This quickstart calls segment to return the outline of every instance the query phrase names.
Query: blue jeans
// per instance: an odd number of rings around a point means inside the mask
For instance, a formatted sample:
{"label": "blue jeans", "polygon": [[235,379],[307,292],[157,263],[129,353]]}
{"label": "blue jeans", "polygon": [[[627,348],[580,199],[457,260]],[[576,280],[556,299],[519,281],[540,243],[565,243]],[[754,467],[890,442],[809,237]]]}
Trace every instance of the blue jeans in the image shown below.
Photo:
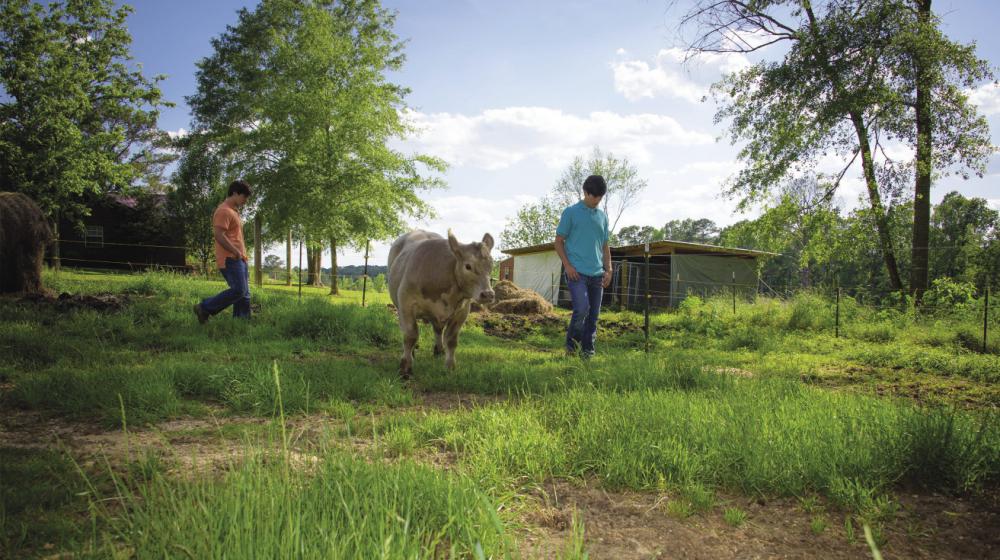
{"label": "blue jeans", "polygon": [[225,268],[219,269],[227,283],[229,288],[210,298],[203,300],[200,305],[204,311],[211,315],[218,314],[231,304],[233,307],[233,317],[249,319],[251,315],[249,280],[247,263],[240,259],[226,258],[225,262]]}
{"label": "blue jeans", "polygon": [[591,276],[580,274],[580,280],[571,280],[567,277],[567,286],[571,296],[573,312],[567,331],[566,342],[566,350],[573,353],[578,349],[586,356],[594,355],[597,325],[603,293],[603,275]]}

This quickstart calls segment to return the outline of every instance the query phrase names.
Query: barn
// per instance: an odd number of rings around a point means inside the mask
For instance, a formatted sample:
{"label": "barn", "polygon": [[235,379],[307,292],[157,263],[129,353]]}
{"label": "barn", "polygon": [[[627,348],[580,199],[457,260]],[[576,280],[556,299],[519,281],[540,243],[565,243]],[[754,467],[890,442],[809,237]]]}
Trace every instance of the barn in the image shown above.
{"label": "barn", "polygon": [[165,195],[152,193],[139,196],[127,196],[112,194],[93,198],[88,201],[90,215],[83,219],[82,229],[78,229],[77,224],[64,220],[59,225],[60,236],[59,245],[60,258],[67,267],[134,270],[153,268],[165,268],[171,270],[186,270],[186,252],[180,232],[169,213]]}
{"label": "barn", "polygon": [[[644,305],[648,279],[651,306],[655,308],[675,307],[689,295],[709,296],[721,293],[737,293],[745,297],[756,293],[758,289],[757,259],[774,253],[704,244],[665,240],[648,243],[649,261],[647,265],[645,244],[611,247],[613,274],[611,286],[605,292],[603,304],[640,310]],[[562,271],[562,264],[554,248],[553,242],[531,246],[503,250],[510,257],[502,263],[501,271],[517,286],[534,290],[555,305],[568,305],[569,297]]]}

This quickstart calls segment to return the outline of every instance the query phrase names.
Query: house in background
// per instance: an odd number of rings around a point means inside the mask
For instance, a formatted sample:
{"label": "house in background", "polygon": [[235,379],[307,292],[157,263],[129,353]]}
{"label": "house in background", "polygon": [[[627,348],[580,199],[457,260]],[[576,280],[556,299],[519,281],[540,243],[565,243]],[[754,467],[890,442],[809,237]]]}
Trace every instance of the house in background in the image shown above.
{"label": "house in background", "polygon": [[112,194],[92,199],[89,203],[91,214],[82,220],[85,227],[81,230],[68,221],[61,221],[59,227],[59,255],[65,266],[81,268],[122,269],[132,270],[163,267],[174,270],[186,270],[186,254],[181,229],[176,227],[167,207],[166,195],[153,193],[135,197]]}
{"label": "house in background", "polygon": [[[676,307],[688,294],[706,297],[719,293],[730,293],[734,290],[744,296],[755,294],[758,288],[757,259],[773,253],[705,244],[671,241],[649,242],[649,263],[646,267],[646,244],[615,247],[611,248],[613,267],[612,285],[605,291],[603,306],[614,305],[632,309],[643,309],[645,302],[647,276],[652,308]],[[556,306],[569,304],[569,297],[562,271],[562,264],[554,248],[553,242],[533,246],[504,250],[514,261],[506,267],[512,272],[511,280],[517,287],[532,289]],[[504,260],[501,264],[501,279],[504,271]]]}

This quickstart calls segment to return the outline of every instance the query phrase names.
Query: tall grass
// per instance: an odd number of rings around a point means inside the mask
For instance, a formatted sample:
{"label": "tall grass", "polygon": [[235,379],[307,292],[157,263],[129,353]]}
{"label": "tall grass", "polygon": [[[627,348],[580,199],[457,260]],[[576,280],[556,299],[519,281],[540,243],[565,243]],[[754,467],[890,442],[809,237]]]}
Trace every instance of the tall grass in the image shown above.
{"label": "tall grass", "polygon": [[[903,483],[961,492],[1000,479],[1000,424],[995,413],[979,416],[943,409],[928,410],[897,402],[813,389],[783,378],[720,380],[724,374],[663,369],[661,376],[674,378],[672,386],[661,378],[657,388],[613,392],[593,384],[512,405],[496,405],[455,417],[432,417],[419,423],[424,441],[458,449],[469,472],[492,486],[542,480],[547,476],[595,476],[615,487],[654,489],[664,484],[681,488],[722,487],[753,493],[796,495],[814,491],[833,497],[848,481],[878,494]],[[626,380],[641,371],[657,371],[657,363],[631,362],[618,371]]]}

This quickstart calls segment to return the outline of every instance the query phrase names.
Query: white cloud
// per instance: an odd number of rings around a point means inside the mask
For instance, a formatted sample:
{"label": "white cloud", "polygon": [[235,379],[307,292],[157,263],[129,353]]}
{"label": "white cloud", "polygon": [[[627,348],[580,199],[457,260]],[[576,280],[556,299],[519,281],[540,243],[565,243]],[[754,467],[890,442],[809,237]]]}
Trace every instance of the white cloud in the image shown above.
{"label": "white cloud", "polygon": [[[677,48],[659,50],[652,64],[642,60],[619,60],[611,63],[616,90],[624,95],[629,101],[664,96],[679,98],[695,103],[700,101],[708,92],[708,84],[719,79],[723,74],[738,71],[750,65],[749,60],[741,54],[721,53],[709,53],[691,54],[687,51]],[[619,56],[624,56],[625,50],[618,49]]]}
{"label": "white cloud", "polygon": [[183,127],[175,131],[166,131],[169,137],[174,140],[187,137],[190,132]]}
{"label": "white cloud", "polygon": [[991,115],[1000,113],[1000,85],[993,83],[988,83],[976,88],[970,89],[965,92],[969,97],[970,102],[978,106],[980,111],[985,115]]}
{"label": "white cloud", "polygon": [[987,199],[987,205],[995,210],[996,210],[1000,211],[1000,198],[996,199]]}
{"label": "white cloud", "polygon": [[557,109],[541,107],[511,107],[500,109],[490,109],[473,116],[449,113],[423,113],[410,110],[405,117],[422,132],[406,142],[419,150],[442,158],[455,166],[467,166],[490,170],[499,170],[529,159],[537,159],[550,168],[561,168],[576,156],[587,152],[596,145],[639,164],[652,159],[651,148],[658,146],[684,146],[710,144],[714,138],[709,134],[685,129],[674,119],[668,116],[648,113],[627,115],[604,111],[593,112],[584,116],[569,114]]}

